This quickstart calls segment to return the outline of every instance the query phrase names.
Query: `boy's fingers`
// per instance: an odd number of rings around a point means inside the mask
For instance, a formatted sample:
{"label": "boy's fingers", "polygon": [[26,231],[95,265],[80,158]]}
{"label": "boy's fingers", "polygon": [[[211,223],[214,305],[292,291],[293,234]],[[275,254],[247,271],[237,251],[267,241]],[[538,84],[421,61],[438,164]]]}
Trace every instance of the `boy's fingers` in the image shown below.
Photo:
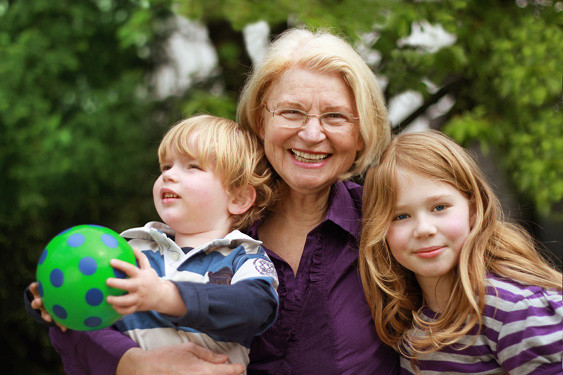
{"label": "boy's fingers", "polygon": [[129,306],[135,304],[137,300],[137,298],[129,294],[124,294],[126,295],[117,296],[113,296],[111,295],[107,297],[107,302],[115,306]]}
{"label": "boy's fingers", "polygon": [[133,286],[132,286],[130,281],[129,279],[113,278],[108,278],[106,281],[106,285],[110,287],[124,290],[128,292],[131,292]]}
{"label": "boy's fingers", "polygon": [[133,277],[137,274],[139,270],[136,266],[124,261],[117,259],[111,259],[110,264],[112,267],[122,271],[126,273],[128,276]]}
{"label": "boy's fingers", "polygon": [[42,299],[37,297],[35,297],[31,302],[31,307],[34,309],[41,309],[43,308]]}
{"label": "boy's fingers", "polygon": [[37,298],[38,296],[38,292],[37,287],[38,289],[38,283],[36,282],[32,282],[29,287],[30,292],[34,295],[33,296]]}
{"label": "boy's fingers", "polygon": [[140,269],[146,269],[150,268],[150,263],[148,259],[144,253],[137,248],[133,248],[134,254],[137,260]]}

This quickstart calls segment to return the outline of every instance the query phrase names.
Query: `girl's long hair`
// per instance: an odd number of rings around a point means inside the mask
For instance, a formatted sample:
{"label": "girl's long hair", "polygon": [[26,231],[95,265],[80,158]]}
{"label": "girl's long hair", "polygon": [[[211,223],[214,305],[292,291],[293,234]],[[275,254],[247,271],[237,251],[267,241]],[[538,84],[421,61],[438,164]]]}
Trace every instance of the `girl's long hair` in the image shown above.
{"label": "girl's long hair", "polygon": [[[536,285],[544,288],[561,290],[562,275],[543,259],[530,236],[523,228],[504,219],[499,202],[473,158],[461,147],[448,137],[437,131],[402,134],[396,137],[384,151],[379,165],[369,170],[365,178],[363,198],[363,212],[364,222],[360,246],[360,269],[363,286],[372,312],[379,337],[386,343],[413,360],[456,342],[476,325],[480,328],[481,316],[485,302],[485,280],[487,272],[509,278],[525,284]],[[475,222],[462,248],[458,265],[454,269],[455,279],[447,306],[436,321],[428,322],[418,318],[418,311],[424,304],[422,293],[413,272],[401,266],[393,257],[385,240],[392,218],[394,207],[397,201],[397,175],[399,169],[411,172],[450,184],[468,198],[475,211]],[[413,326],[422,329],[426,334],[413,334]]]}

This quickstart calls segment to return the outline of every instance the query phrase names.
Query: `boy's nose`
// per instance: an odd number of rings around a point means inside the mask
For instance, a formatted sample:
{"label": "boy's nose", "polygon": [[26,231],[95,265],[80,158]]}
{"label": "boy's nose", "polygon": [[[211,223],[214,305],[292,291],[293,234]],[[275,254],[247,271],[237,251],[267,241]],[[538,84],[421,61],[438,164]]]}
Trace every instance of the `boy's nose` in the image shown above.
{"label": "boy's nose", "polygon": [[175,179],[175,174],[173,170],[175,168],[169,168],[171,169],[164,170],[162,173],[162,179],[165,181],[174,181]]}

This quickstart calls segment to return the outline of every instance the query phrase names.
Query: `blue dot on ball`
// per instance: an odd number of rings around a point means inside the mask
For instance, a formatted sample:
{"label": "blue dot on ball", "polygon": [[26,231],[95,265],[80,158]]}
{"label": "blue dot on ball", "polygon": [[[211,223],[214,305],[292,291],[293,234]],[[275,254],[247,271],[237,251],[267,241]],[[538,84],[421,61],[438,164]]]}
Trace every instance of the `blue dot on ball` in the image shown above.
{"label": "blue dot on ball", "polygon": [[79,233],[75,233],[68,238],[67,243],[70,247],[78,247],[82,245],[85,241],[85,237],[83,234]]}
{"label": "blue dot on ball", "polygon": [[97,268],[97,263],[95,259],[91,257],[83,257],[79,262],[79,269],[83,274],[88,276],[92,275],[96,272]]}
{"label": "blue dot on ball", "polygon": [[91,306],[96,306],[102,303],[104,297],[103,293],[100,289],[96,288],[92,288],[86,292],[85,298],[87,303]]}
{"label": "blue dot on ball", "polygon": [[45,260],[48,254],[48,250],[46,248],[42,253],[39,260],[38,264],[41,265]]}
{"label": "blue dot on ball", "polygon": [[38,281],[37,284],[37,290],[40,297],[42,298],[44,293],[43,287],[41,282]]}
{"label": "blue dot on ball", "polygon": [[62,319],[66,319],[67,317],[67,313],[65,309],[62,306],[58,305],[54,305],[53,308],[53,312],[58,318]]}
{"label": "blue dot on ball", "polygon": [[85,325],[92,328],[99,326],[102,322],[102,319],[98,317],[94,316],[90,317],[89,316],[86,320],[85,318],[84,325]]}
{"label": "blue dot on ball", "polygon": [[127,274],[124,272],[120,270],[113,268],[114,274],[116,278],[124,279],[127,278]]}
{"label": "blue dot on ball", "polygon": [[50,276],[50,280],[51,284],[55,287],[59,287],[63,284],[64,280],[64,276],[63,272],[59,269],[56,268],[51,271]]}
{"label": "blue dot on ball", "polygon": [[104,244],[108,247],[113,248],[117,248],[118,246],[118,242],[116,238],[115,238],[109,234],[102,234],[101,239]]}

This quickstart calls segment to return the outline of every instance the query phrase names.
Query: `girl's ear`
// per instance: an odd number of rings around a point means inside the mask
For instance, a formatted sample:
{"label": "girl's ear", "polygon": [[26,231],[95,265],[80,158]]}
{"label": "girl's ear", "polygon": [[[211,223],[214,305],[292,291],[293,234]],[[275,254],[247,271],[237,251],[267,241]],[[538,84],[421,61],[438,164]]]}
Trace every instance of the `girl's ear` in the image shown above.
{"label": "girl's ear", "polygon": [[239,215],[244,213],[254,204],[256,197],[256,189],[252,186],[248,186],[235,189],[230,195],[230,199],[227,207],[230,214],[235,215]]}

